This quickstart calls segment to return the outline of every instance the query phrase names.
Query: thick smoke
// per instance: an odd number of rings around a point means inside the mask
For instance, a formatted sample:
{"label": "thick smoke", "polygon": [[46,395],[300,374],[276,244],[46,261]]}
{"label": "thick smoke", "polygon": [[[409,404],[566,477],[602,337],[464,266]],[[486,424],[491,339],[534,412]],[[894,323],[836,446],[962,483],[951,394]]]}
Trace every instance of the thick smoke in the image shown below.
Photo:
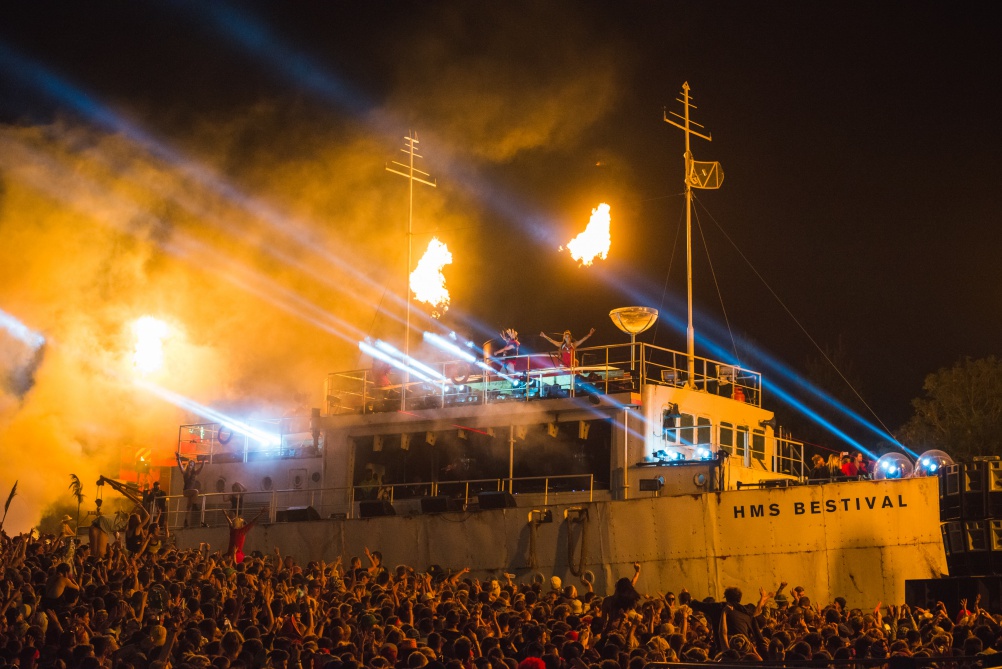
{"label": "thick smoke", "polygon": [[[401,140],[375,135],[365,119],[336,119],[324,113],[295,114],[295,107],[264,103],[236,114],[216,111],[202,122],[159,138],[159,145],[96,129],[78,119],[0,128],[0,307],[46,337],[46,347],[36,352],[0,332],[0,436],[6,465],[0,487],[20,483],[5,528],[17,532],[39,522],[45,512],[74,506],[67,489],[71,473],[79,476],[91,501],[98,474],[116,476],[140,448],[153,448],[154,460],[167,461],[175,450],[178,424],[200,420],[136,387],[131,322],[148,314],[169,324],[163,371],[147,379],[198,402],[243,417],[273,417],[320,406],[325,373],[365,366],[356,342],[367,334],[399,342],[403,309],[400,305],[406,259],[406,181],[385,172],[386,161],[398,158]],[[609,50],[542,40],[515,58],[503,57],[510,39],[533,22],[529,16],[494,29],[491,43],[463,44],[461,21],[441,22],[439,37],[414,45],[389,106],[420,118],[445,161],[471,161],[471,166],[508,161],[523,152],[572,148],[615,100],[617,71]],[[469,230],[483,224],[484,208],[456,177],[421,192],[415,220],[414,250],[418,255],[436,230]],[[482,263],[470,238],[456,232],[449,243],[456,260],[447,272],[455,310],[480,298],[463,287]]]}
{"label": "thick smoke", "polygon": [[[357,340],[374,321],[386,280],[403,260],[390,238],[402,236],[385,225],[371,199],[378,199],[383,170],[378,148],[350,140],[269,167],[266,183],[252,170],[233,176],[207,177],[204,170],[216,172],[212,154],[191,154],[199,166],[156,157],[122,136],[109,136],[68,122],[48,127],[0,129],[5,196],[0,214],[0,302],[6,311],[46,337],[48,345],[36,351],[9,336],[3,337],[0,440],[5,446],[5,486],[21,480],[6,526],[13,531],[37,522],[46,504],[65,498],[71,472],[90,486],[100,472],[112,476],[141,447],[152,447],[158,461],[171,457],[178,423],[199,420],[135,387],[131,323],[147,314],[169,323],[164,371],[148,380],[200,402],[244,416],[271,417],[318,406],[325,372],[358,366]],[[355,151],[376,156],[366,164],[352,155]]]}

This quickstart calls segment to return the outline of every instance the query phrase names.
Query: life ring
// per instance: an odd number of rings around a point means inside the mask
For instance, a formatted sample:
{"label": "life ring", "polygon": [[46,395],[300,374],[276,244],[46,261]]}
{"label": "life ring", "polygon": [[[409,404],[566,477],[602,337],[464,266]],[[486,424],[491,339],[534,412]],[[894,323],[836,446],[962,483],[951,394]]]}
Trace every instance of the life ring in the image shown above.
{"label": "life ring", "polygon": [[220,426],[219,430],[217,432],[217,439],[219,443],[225,445],[229,443],[232,438],[233,434],[232,429],[229,429],[224,426]]}

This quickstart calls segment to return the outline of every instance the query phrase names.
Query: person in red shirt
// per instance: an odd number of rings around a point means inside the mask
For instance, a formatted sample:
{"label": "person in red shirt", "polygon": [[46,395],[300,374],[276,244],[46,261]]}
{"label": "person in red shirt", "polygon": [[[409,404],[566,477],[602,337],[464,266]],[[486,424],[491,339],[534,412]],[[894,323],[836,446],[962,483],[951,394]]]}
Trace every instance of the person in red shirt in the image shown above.
{"label": "person in red shirt", "polygon": [[855,478],[858,474],[858,470],[855,463],[848,453],[842,454],[842,461],[841,470],[842,474],[848,478]]}
{"label": "person in red shirt", "polygon": [[866,476],[869,474],[867,464],[865,461],[864,456],[861,451],[855,451],[853,457],[853,464],[856,469],[856,474],[859,476]]}
{"label": "person in red shirt", "polygon": [[257,516],[249,523],[246,523],[243,518],[234,513],[232,517],[224,510],[224,515],[228,522],[230,529],[228,547],[226,553],[227,556],[233,556],[237,564],[242,563],[245,556],[243,550],[247,535],[265,511],[267,509],[261,508]]}

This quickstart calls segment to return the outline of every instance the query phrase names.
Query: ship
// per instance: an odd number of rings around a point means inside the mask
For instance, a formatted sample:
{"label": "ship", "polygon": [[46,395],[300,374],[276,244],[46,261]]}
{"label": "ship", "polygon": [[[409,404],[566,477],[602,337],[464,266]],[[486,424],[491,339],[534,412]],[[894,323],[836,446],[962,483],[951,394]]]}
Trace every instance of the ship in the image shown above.
{"label": "ship", "polygon": [[[491,343],[478,347],[446,333],[425,333],[422,350],[438,350],[434,360],[420,360],[381,341],[365,345],[377,365],[327,374],[322,404],[307,414],[256,422],[224,421],[180,425],[176,455],[199,463],[198,496],[185,495],[179,476],[171,477],[165,515],[179,547],[225,546],[228,512],[259,519],[244,550],[291,554],[301,561],[347,559],[378,548],[386,565],[404,564],[421,571],[470,569],[470,577],[489,579],[507,575],[546,587],[555,576],[564,584],[590,583],[598,594],[610,593],[617,580],[641,570],[637,588],[650,593],[686,588],[696,596],[722,598],[725,587],[771,591],[783,580],[803,587],[816,602],[843,596],[853,607],[904,601],[906,580],[938,578],[948,572],[940,521],[938,476],[813,481],[808,478],[804,445],[784,433],[767,407],[762,374],[734,363],[695,355],[690,260],[687,347],[683,352],[636,340],[659,316],[654,308],[639,306],[612,309],[609,317],[630,339],[629,343],[578,347],[566,354],[495,355]],[[691,189],[718,187],[724,177],[717,164],[694,161],[689,136],[707,138],[691,120],[688,83],[682,93],[683,112],[664,119],[684,131],[687,229],[691,241]]]}

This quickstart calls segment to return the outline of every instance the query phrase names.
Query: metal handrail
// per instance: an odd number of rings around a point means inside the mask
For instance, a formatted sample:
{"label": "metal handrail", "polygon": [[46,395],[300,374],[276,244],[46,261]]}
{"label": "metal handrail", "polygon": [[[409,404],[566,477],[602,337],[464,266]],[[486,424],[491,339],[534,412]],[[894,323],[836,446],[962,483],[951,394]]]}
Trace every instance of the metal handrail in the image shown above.
{"label": "metal handrail", "polygon": [[[431,400],[434,407],[469,401],[484,403],[515,398],[525,401],[543,397],[542,388],[547,379],[553,379],[562,396],[575,397],[580,391],[608,393],[627,390],[638,391],[646,384],[683,385],[687,382],[687,354],[642,342],[579,348],[574,366],[563,368],[555,358],[551,367],[531,370],[530,359],[546,354],[529,354],[489,360],[517,365],[520,360],[529,371],[506,374],[487,370],[460,360],[449,360],[429,365],[445,382],[429,384],[420,380],[407,383],[407,398],[419,409]],[[367,413],[379,411],[384,402],[387,410],[399,407],[398,385],[383,389],[376,386],[370,370],[362,369],[328,374],[326,385],[328,414],[344,411]],[[696,356],[693,385],[708,392],[722,393],[760,407],[763,393],[761,373],[733,364]],[[454,376],[459,365],[473,375]],[[510,380],[517,376],[517,384]]]}
{"label": "metal handrail", "polygon": [[[375,499],[384,499],[392,504],[399,488],[428,488],[432,495],[418,495],[401,499],[418,499],[439,494],[441,487],[462,486],[464,508],[469,507],[471,486],[481,483],[494,484],[495,491],[516,488],[512,484],[539,481],[543,484],[543,505],[550,504],[550,497],[584,492],[584,490],[554,490],[553,481],[564,480],[587,480],[588,502],[594,501],[594,474],[567,474],[565,475],[479,479],[453,481],[433,481],[412,483],[361,485],[321,488],[294,489],[250,490],[239,493],[227,492],[213,492],[199,493],[195,498],[195,505],[190,514],[186,507],[189,498],[184,495],[171,495],[161,498],[166,506],[167,524],[172,529],[187,527],[216,527],[225,525],[223,512],[237,510],[246,519],[254,516],[248,509],[267,508],[267,522],[279,522],[279,512],[306,506],[324,509],[328,517],[335,517],[340,513],[346,518],[354,518],[355,502],[360,500],[359,490],[376,488]],[[280,497],[295,495],[308,504],[282,504]],[[539,494],[534,492],[512,492],[515,497],[521,494]],[[235,509],[232,500],[235,497],[240,499]],[[328,507],[332,509],[340,508],[345,511],[327,511]],[[339,497],[342,501],[330,501]]]}

